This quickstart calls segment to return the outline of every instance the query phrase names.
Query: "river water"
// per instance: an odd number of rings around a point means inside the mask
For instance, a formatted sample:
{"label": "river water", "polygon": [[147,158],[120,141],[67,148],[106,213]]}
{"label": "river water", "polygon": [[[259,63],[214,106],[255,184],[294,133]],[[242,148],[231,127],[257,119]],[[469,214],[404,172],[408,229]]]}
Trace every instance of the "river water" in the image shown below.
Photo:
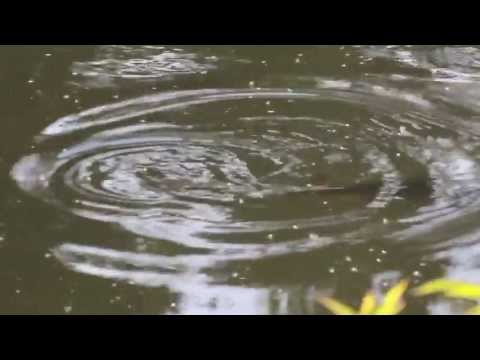
{"label": "river water", "polygon": [[[400,278],[409,278],[414,285],[439,276],[480,282],[480,47],[471,46],[114,46],[2,46],[0,65],[2,121],[0,127],[0,314],[328,314],[315,300],[319,295],[330,295],[355,306],[368,287],[380,293]],[[458,304],[443,299],[410,300],[405,312],[412,314],[455,314]]]}

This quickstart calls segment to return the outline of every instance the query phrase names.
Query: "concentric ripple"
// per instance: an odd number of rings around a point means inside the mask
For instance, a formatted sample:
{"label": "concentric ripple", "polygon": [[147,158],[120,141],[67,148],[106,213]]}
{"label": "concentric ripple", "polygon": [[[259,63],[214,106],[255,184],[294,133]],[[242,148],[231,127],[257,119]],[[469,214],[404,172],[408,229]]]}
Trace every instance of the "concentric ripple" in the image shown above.
{"label": "concentric ripple", "polygon": [[34,152],[21,159],[12,170],[12,176],[23,190],[66,211],[90,219],[117,224],[135,239],[140,236],[160,244],[146,255],[105,248],[101,244],[85,245],[67,243],[57,246],[56,256],[66,264],[81,272],[133,281],[150,286],[168,285],[177,287],[209,280],[203,271],[228,261],[260,259],[316,250],[336,242],[360,242],[378,238],[429,242],[429,238],[447,236],[442,230],[445,225],[458,227],[458,233],[469,234],[478,230],[473,220],[480,210],[480,168],[478,164],[477,133],[464,122],[417,94],[360,83],[338,83],[326,81],[313,90],[267,89],[214,89],[163,93],[103,106],[60,119],[49,126],[37,137]]}

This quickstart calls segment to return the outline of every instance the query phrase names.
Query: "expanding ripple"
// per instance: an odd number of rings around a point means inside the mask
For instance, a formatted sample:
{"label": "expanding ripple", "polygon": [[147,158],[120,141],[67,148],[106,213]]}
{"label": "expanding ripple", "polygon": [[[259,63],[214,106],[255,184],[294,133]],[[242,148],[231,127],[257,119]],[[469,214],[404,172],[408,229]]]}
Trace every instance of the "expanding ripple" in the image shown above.
{"label": "expanding ripple", "polygon": [[448,112],[442,104],[432,102],[420,95],[362,83],[317,81],[317,90],[263,89],[220,89],[168,92],[103,106],[60,119],[49,126],[37,137],[35,151],[21,159],[12,170],[12,176],[23,190],[64,210],[85,218],[117,224],[135,237],[140,236],[158,242],[160,246],[146,254],[104,248],[101,244],[85,245],[66,243],[58,246],[54,253],[65,264],[81,272],[131,281],[148,286],[168,285],[176,289],[195,289],[194,284],[212,281],[204,271],[229,261],[250,260],[312,251],[340,242],[354,243],[379,238],[429,244],[451,240],[452,233],[444,232],[445,226],[456,229],[456,236],[470,236],[478,231],[475,219],[480,208],[480,170],[477,159],[478,131]]}

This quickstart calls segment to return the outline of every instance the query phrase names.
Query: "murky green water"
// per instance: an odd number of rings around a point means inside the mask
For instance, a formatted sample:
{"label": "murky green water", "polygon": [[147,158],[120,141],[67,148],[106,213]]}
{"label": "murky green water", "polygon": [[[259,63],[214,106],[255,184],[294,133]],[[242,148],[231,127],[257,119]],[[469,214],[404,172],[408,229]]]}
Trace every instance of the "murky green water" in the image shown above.
{"label": "murky green water", "polygon": [[[356,306],[367,287],[382,292],[400,278],[409,277],[414,285],[439,276],[480,283],[480,74],[480,48],[467,46],[22,46],[0,47],[0,196],[0,314],[327,314],[315,299],[320,295],[330,295]],[[460,304],[443,299],[409,300],[406,313],[455,314]]]}

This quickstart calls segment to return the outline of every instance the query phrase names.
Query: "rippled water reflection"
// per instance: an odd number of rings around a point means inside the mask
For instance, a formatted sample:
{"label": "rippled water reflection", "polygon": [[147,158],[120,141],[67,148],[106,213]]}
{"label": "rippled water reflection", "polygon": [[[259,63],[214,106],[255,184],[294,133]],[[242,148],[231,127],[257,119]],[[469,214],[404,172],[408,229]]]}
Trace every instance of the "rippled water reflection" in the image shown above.
{"label": "rippled water reflection", "polygon": [[[23,237],[22,243],[35,244],[32,257],[50,250],[48,277],[68,276],[74,292],[67,296],[67,308],[79,312],[242,313],[323,313],[314,300],[319,293],[337,294],[353,302],[369,285],[380,291],[401,276],[411,276],[415,282],[444,274],[478,282],[476,250],[479,235],[480,183],[477,73],[480,57],[478,47],[404,46],[303,47],[243,46],[101,46],[82,53],[55,50],[40,60],[26,81],[37,110],[27,116],[34,121],[36,114],[56,115],[32,127],[6,168],[16,187],[8,201],[16,204],[12,215],[5,217],[6,239]],[[45,80],[57,57],[68,63],[65,77],[53,86]],[[110,299],[106,305],[88,303],[89,284]],[[47,220],[20,230],[16,225],[25,215]],[[138,299],[156,299],[151,306],[138,306]],[[425,309],[418,305],[412,312],[437,311],[434,304]],[[14,246],[10,252],[18,256],[22,253]],[[126,287],[115,296],[119,283]],[[59,110],[49,110],[54,100]],[[116,307],[125,297],[125,307]],[[74,295],[81,287],[84,295]]]}

